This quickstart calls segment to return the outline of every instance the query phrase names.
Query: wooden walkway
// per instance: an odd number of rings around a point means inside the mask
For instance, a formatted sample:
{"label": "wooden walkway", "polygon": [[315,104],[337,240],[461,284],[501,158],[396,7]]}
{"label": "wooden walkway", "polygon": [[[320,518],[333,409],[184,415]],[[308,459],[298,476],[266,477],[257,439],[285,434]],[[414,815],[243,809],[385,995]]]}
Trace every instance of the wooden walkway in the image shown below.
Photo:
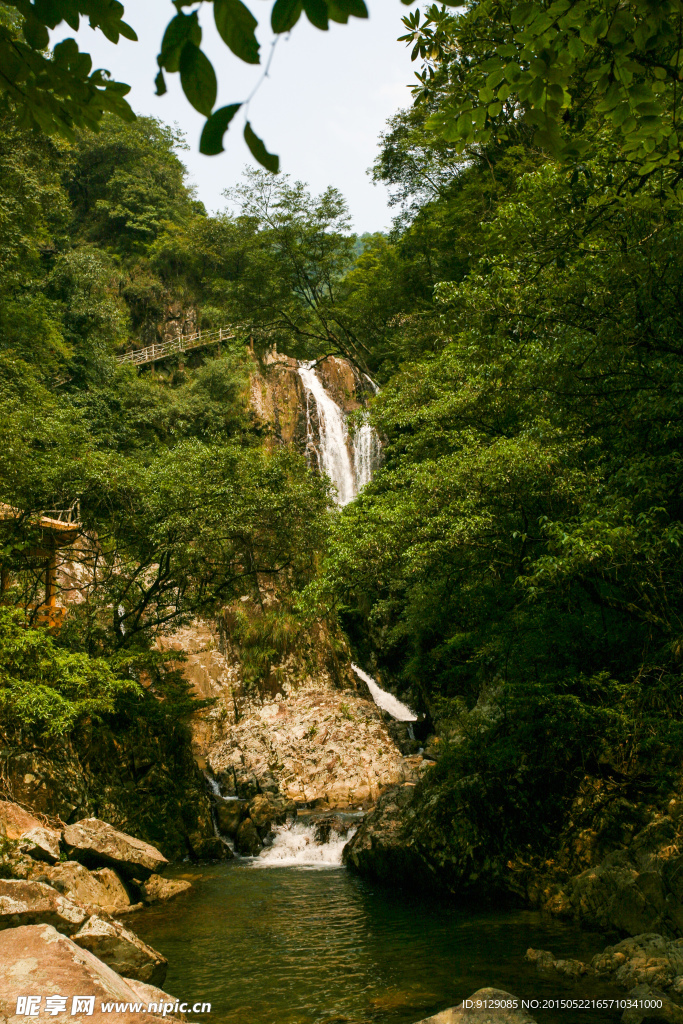
{"label": "wooden walkway", "polygon": [[131,363],[136,366],[157,361],[178,353],[182,353],[205,346],[220,344],[224,340],[236,338],[233,328],[228,327],[207,331],[201,331],[162,343],[149,345],[144,348],[132,351],[117,357],[119,364]]}

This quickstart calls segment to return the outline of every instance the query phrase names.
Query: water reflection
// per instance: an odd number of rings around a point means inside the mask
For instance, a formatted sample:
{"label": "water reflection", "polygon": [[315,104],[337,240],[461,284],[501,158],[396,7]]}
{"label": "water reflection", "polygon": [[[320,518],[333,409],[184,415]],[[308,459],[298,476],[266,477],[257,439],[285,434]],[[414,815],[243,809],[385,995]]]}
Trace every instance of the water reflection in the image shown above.
{"label": "water reflection", "polygon": [[[341,869],[316,871],[279,868],[256,872],[246,864],[232,863],[181,874],[191,879],[196,888],[165,908],[149,909],[135,916],[134,929],[170,959],[166,989],[180,999],[212,1002],[211,1022],[234,1024],[409,1024],[451,1005],[485,985],[506,989],[521,997],[577,995],[571,984],[540,979],[522,957],[529,946],[551,949],[557,956],[588,958],[605,945],[605,940],[558,923],[544,923],[532,912],[470,913],[370,886]],[[583,1024],[605,1024],[619,1019],[619,1014],[602,1011],[580,1011]],[[534,1013],[540,1024],[570,1020],[566,1012]]]}

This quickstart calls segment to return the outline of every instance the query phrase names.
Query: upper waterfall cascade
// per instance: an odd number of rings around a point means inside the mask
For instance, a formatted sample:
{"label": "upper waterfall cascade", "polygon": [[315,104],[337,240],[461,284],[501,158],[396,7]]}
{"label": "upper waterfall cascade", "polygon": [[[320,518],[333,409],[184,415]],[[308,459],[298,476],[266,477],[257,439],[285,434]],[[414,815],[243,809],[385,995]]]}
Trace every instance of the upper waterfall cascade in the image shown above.
{"label": "upper waterfall cascade", "polygon": [[[306,389],[307,403],[307,425],[308,447],[315,450],[320,471],[326,473],[336,488],[336,502],[341,506],[348,504],[370,480],[379,463],[381,452],[380,442],[376,431],[370,424],[364,423],[356,432],[350,445],[345,413],[332,398],[315,372],[314,363],[299,363],[298,372]],[[315,402],[319,428],[319,439],[317,445],[311,421],[309,403],[311,396]]]}

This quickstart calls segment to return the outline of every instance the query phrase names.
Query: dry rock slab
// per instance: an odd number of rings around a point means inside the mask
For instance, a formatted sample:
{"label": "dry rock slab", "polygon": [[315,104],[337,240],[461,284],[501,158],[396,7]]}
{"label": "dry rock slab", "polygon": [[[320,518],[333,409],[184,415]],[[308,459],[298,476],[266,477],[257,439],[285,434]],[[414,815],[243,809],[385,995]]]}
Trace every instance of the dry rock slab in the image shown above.
{"label": "dry rock slab", "polygon": [[[26,1020],[16,1016],[17,1001],[22,995],[42,993],[40,1020],[45,1018],[45,996],[60,996],[66,1000],[66,1009],[47,1018],[60,1024],[112,1024],[113,1019],[118,1024],[161,1024],[163,1017],[148,1013],[119,1012],[115,1014],[102,1012],[102,1003],[110,1001],[125,1003],[146,1002],[134,988],[104,963],[47,924],[24,926],[0,932],[0,1020]],[[72,1013],[74,996],[94,997],[94,1009],[92,1015],[83,1010]]]}
{"label": "dry rock slab", "polygon": [[66,934],[72,934],[80,928],[88,917],[86,910],[45,883],[34,881],[0,879],[0,929],[43,923],[53,925],[55,929]]}
{"label": "dry rock slab", "polygon": [[537,1024],[525,1010],[520,1009],[520,1000],[507,992],[493,988],[482,988],[474,993],[459,1006],[449,1008],[418,1023],[421,1024]]}
{"label": "dry rock slab", "polygon": [[176,880],[166,879],[159,875],[153,874],[148,880],[141,885],[142,894],[144,903],[149,904],[160,902],[166,902],[171,899],[186,891],[192,887],[189,881],[180,879]]}
{"label": "dry rock slab", "polygon": [[87,818],[69,826],[64,830],[63,837],[69,856],[89,867],[113,867],[125,877],[144,880],[154,873],[159,873],[165,869],[168,864],[167,859],[153,846],[117,830],[112,825],[95,818]]}
{"label": "dry rock slab", "polygon": [[128,977],[158,987],[162,986],[167,973],[168,963],[163,956],[118,922],[106,921],[93,915],[80,930],[73,935],[73,941],[82,948],[87,950],[123,977]]}
{"label": "dry rock slab", "polygon": [[21,836],[20,849],[36,860],[43,861],[53,864],[60,860],[60,832],[42,827],[36,827],[26,832]]}
{"label": "dry rock slab", "polygon": [[124,912],[130,907],[131,901],[124,884],[113,869],[107,868],[90,871],[82,864],[76,861],[67,861],[47,868],[44,873],[52,886],[78,903],[104,910],[110,913]]}

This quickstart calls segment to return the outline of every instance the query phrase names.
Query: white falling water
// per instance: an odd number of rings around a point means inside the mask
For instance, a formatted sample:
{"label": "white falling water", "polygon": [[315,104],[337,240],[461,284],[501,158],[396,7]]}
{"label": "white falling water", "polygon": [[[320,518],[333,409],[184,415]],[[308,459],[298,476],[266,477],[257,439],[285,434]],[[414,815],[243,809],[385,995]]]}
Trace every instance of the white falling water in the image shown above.
{"label": "white falling water", "polygon": [[371,480],[375,470],[379,464],[381,456],[381,445],[376,431],[369,423],[363,423],[354,436],[354,468],[357,491],[361,490]]}
{"label": "white falling water", "polygon": [[[298,371],[306,390],[307,406],[307,450],[315,450],[320,471],[326,473],[336,488],[335,501],[341,506],[348,504],[370,480],[380,460],[381,448],[377,433],[371,425],[364,422],[354,437],[352,462],[349,449],[346,415],[327,392],[314,370],[314,363],[300,363]],[[319,428],[319,445],[316,445],[310,418],[310,395],[314,400],[317,408]]]}
{"label": "white falling water", "polygon": [[320,444],[319,451],[321,463],[320,469],[327,474],[337,490],[336,500],[339,505],[344,505],[351,501],[356,495],[355,479],[348,448],[346,420],[343,412],[328,394],[314,371],[312,364],[303,363],[299,366],[298,370],[307,392],[313,395],[317,406],[320,436]]}
{"label": "white falling water", "polygon": [[342,863],[342,851],[354,831],[345,836],[332,832],[327,843],[320,844],[315,842],[315,830],[312,825],[294,821],[294,822],[275,828],[275,838],[271,846],[262,851],[260,855],[252,861],[252,867],[257,868],[290,867],[317,868],[333,868],[340,867]]}
{"label": "white falling water", "polygon": [[390,714],[394,719],[404,722],[412,722],[417,721],[417,717],[409,707],[401,702],[392,694],[379,687],[375,680],[356,665],[352,663],[352,670],[367,684],[374,701],[378,707]]}

